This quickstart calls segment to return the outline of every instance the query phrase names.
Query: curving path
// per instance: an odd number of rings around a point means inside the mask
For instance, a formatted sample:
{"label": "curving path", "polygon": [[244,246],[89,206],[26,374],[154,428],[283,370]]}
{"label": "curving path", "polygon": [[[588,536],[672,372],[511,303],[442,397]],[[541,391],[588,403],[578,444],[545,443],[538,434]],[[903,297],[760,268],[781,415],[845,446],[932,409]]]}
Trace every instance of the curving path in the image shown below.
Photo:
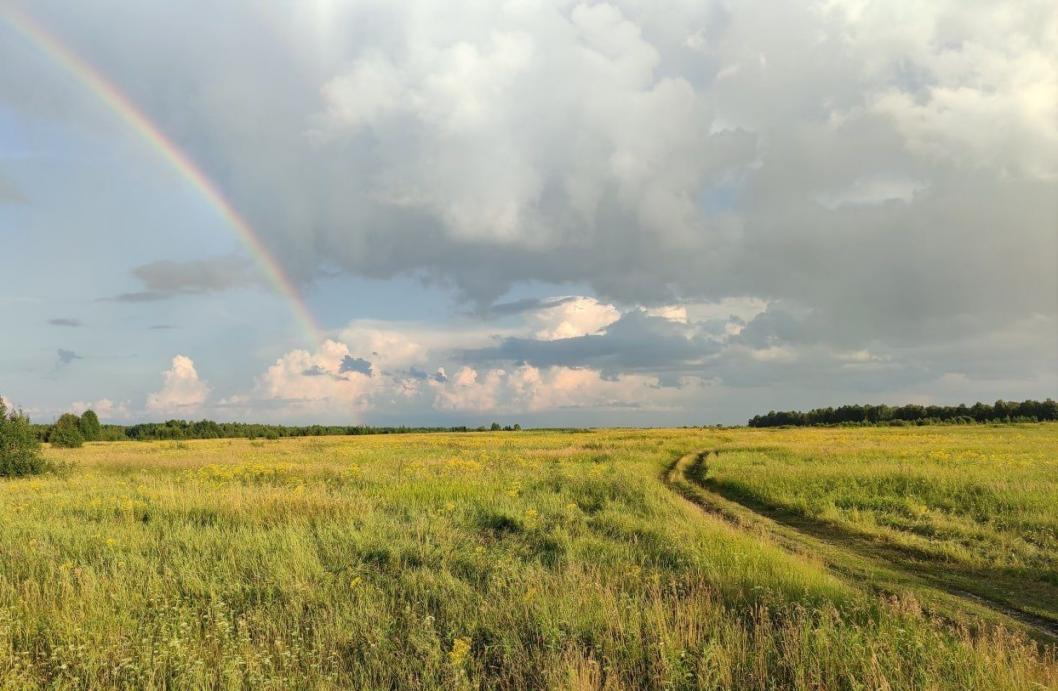
{"label": "curving path", "polygon": [[908,550],[825,522],[743,500],[737,501],[711,489],[707,477],[707,459],[720,451],[710,449],[678,458],[663,473],[663,482],[697,507],[790,552],[821,561],[831,571],[860,587],[886,594],[911,592],[931,611],[953,621],[966,621],[968,617],[1021,630],[1040,642],[1058,643],[1058,621],[1029,612],[980,590],[972,591],[952,581],[938,565],[915,559],[916,555]]}

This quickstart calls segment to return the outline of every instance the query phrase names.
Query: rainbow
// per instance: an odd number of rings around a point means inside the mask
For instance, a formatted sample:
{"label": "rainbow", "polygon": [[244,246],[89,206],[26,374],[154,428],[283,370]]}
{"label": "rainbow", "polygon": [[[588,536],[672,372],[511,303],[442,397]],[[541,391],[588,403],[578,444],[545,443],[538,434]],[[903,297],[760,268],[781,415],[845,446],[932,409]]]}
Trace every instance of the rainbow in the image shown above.
{"label": "rainbow", "polygon": [[95,94],[159,153],[215,208],[253,259],[269,282],[288,302],[294,315],[313,345],[321,344],[323,331],[313,316],[297,287],[266,247],[260,236],[250,224],[224,196],[218,188],[184,151],[179,148],[121,89],[63,43],[27,14],[9,3],[1,3],[0,14],[7,23]]}

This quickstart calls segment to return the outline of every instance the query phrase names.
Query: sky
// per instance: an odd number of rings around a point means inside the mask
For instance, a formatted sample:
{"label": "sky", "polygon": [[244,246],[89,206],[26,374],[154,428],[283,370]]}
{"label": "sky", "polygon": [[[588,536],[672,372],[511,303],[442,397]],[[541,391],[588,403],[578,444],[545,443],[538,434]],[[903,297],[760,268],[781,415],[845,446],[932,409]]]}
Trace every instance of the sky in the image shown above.
{"label": "sky", "polygon": [[0,394],[41,423],[92,407],[106,423],[203,418],[290,423],[453,425],[499,422],[541,426],[734,424],[763,411],[851,403],[950,403],[1054,397],[1058,390],[1058,6],[1052,1],[822,2],[536,2],[165,1],[0,1]]}

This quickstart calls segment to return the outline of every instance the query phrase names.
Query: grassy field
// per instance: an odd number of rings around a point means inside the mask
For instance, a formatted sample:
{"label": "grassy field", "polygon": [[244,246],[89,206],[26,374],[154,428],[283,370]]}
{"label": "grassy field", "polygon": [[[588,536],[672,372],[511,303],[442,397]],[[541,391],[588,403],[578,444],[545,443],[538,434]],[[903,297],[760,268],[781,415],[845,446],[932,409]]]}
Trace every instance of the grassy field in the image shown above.
{"label": "grassy field", "polygon": [[[95,688],[140,686],[179,688],[871,688],[1058,688],[1058,661],[1046,638],[1054,604],[1058,510],[1058,425],[842,430],[618,430],[578,433],[543,432],[103,444],[46,453],[70,466],[63,474],[0,482],[0,688]],[[987,576],[986,586],[963,583]]]}
{"label": "grassy field", "polygon": [[747,438],[732,438],[730,450],[718,445],[718,453],[707,462],[706,485],[709,489],[801,529],[840,538],[869,538],[873,548],[905,567],[1044,619],[1058,632],[1058,425],[1026,425],[1022,426],[893,428],[861,430],[814,429],[761,432],[747,445]]}

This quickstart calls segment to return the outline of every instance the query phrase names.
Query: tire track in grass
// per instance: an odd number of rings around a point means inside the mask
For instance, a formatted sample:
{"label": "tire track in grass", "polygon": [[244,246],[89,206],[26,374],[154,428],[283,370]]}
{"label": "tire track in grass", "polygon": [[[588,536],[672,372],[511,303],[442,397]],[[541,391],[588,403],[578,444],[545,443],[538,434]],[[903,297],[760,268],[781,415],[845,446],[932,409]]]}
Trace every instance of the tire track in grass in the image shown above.
{"label": "tire track in grass", "polygon": [[710,489],[706,478],[708,457],[717,454],[719,450],[710,449],[678,458],[665,469],[662,479],[665,484],[700,509],[802,557],[819,562],[851,583],[877,593],[892,595],[910,592],[930,611],[952,621],[966,623],[975,619],[1023,631],[1037,641],[1052,644],[1058,643],[1058,622],[1024,610],[982,592],[974,592],[951,582],[933,565],[915,562],[915,551],[890,545],[844,529],[839,526],[785,511],[775,510],[760,503],[734,500]]}

